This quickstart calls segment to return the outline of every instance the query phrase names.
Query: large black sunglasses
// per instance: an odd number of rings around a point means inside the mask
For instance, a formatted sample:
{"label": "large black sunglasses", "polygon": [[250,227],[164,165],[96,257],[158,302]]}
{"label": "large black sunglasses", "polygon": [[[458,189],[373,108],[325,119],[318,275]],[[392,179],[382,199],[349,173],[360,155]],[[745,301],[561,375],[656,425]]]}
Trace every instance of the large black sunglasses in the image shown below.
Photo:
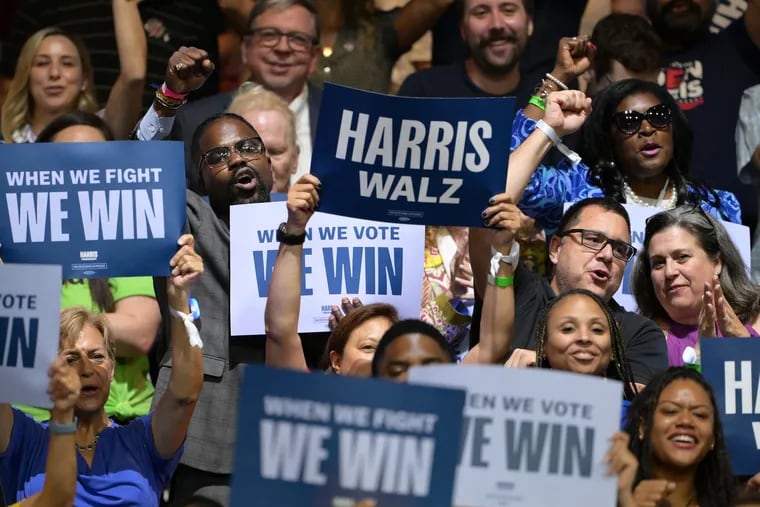
{"label": "large black sunglasses", "polygon": [[665,104],[658,104],[650,108],[644,113],[632,110],[627,110],[613,114],[613,121],[619,132],[625,135],[631,135],[635,134],[640,130],[642,122],[645,118],[654,129],[663,129],[670,125],[672,121],[672,112],[669,106]]}
{"label": "large black sunglasses", "polygon": [[595,251],[601,251],[607,244],[611,245],[613,256],[621,260],[628,261],[635,255],[637,249],[630,244],[624,241],[612,239],[608,237],[604,234],[598,231],[583,229],[570,229],[557,234],[560,238],[575,233],[579,233],[581,237],[581,245]]}

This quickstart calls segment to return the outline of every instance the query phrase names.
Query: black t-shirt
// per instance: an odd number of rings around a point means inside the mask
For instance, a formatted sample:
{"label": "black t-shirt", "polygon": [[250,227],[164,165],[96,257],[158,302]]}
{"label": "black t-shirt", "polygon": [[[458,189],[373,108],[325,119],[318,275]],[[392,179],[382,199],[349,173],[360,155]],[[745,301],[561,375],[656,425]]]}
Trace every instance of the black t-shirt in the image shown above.
{"label": "black t-shirt", "polygon": [[[657,373],[668,368],[667,351],[664,334],[652,320],[626,310],[611,299],[610,304],[621,331],[622,340],[634,379],[638,383],[646,384]],[[520,263],[515,271],[514,284],[516,307],[512,345],[512,349],[518,348],[535,350],[536,346],[535,326],[540,315],[546,307],[556,296],[549,282],[526,268]]]}
{"label": "black t-shirt", "polygon": [[[458,62],[448,65],[428,68],[417,72],[409,76],[402,85],[398,93],[402,96],[417,97],[456,97],[460,98],[469,97],[495,97],[476,86],[467,75],[464,62]],[[516,108],[527,102],[533,91],[535,83],[523,77],[516,88],[503,96],[517,96]]]}
{"label": "black t-shirt", "polygon": [[[39,29],[55,26],[82,38],[89,51],[93,65],[97,99],[101,105],[105,105],[108,95],[120,72],[118,54],[116,46],[111,0],[27,0],[20,5],[14,16],[10,34],[3,44],[0,56],[0,75],[9,78],[13,77],[19,52],[27,38]],[[138,6],[146,33],[148,48],[146,84],[143,105],[147,109],[153,100],[154,91],[150,84],[160,85],[163,81],[167,62],[172,53],[181,46],[195,46],[206,50],[215,63],[219,61],[217,37],[224,30],[225,22],[220,8],[216,0],[143,0]],[[219,86],[219,73],[214,71],[202,88],[191,95],[193,99],[217,93]]]}
{"label": "black t-shirt", "polygon": [[694,132],[694,145],[691,162],[691,173],[712,187],[734,192],[741,203],[743,222],[752,228],[756,225],[758,216],[756,192],[753,187],[740,182],[738,177],[734,134],[743,90],[760,82],[760,50],[749,38],[742,18],[717,35],[711,37],[698,46],[682,52],[666,56],[666,66],[660,78],[661,84],[665,85],[681,106]]}

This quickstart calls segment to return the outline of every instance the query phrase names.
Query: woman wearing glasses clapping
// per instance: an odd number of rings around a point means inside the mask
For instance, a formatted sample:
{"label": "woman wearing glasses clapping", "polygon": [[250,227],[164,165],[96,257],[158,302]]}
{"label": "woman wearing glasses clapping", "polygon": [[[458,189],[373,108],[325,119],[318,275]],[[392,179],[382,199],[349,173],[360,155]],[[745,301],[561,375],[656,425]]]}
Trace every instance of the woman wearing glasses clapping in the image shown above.
{"label": "woman wearing glasses clapping", "polygon": [[[607,195],[621,202],[668,210],[685,203],[700,204],[705,211],[719,218],[740,223],[740,206],[735,196],[729,192],[711,189],[690,176],[690,157],[692,145],[692,133],[685,117],[669,93],[659,85],[636,79],[629,79],[615,83],[594,99],[594,108],[591,112],[591,101],[578,91],[565,91],[548,94],[544,119],[536,123],[519,114],[513,130],[512,147],[524,140],[510,156],[507,193],[519,199],[519,207],[528,215],[536,218],[549,233],[553,232],[562,214],[564,203],[577,201],[582,198]],[[582,124],[580,157],[565,147],[560,138],[579,129]],[[556,166],[538,165],[553,144],[568,156]]]}
{"label": "woman wearing glasses clapping", "polygon": [[746,268],[736,247],[721,223],[698,206],[686,205],[656,214],[647,221],[642,252],[637,259],[631,279],[633,292],[641,313],[659,324],[666,336],[670,366],[680,366],[685,362],[693,363],[698,357],[698,338],[719,336],[742,337],[757,336],[760,328],[760,287],[749,279]]}

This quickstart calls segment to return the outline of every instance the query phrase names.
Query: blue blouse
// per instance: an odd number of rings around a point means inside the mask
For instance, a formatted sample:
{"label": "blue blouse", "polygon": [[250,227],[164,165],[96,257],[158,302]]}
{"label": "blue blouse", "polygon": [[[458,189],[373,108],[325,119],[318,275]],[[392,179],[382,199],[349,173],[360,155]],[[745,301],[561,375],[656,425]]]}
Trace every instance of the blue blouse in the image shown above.
{"label": "blue blouse", "polygon": [[[564,212],[564,204],[591,197],[601,197],[605,195],[601,188],[589,182],[590,168],[584,163],[573,164],[568,160],[563,158],[556,166],[546,166],[541,164],[533,174],[518,205],[525,214],[532,217],[546,229],[547,234],[554,234],[560,219]],[[715,190],[720,199],[720,211],[709,202],[703,200],[700,205],[705,211],[720,219],[726,219],[735,223],[741,223],[741,211],[739,203],[735,195],[729,191]],[[535,129],[536,122],[524,115],[523,110],[518,110],[515,115],[512,131],[510,152],[516,149]],[[690,186],[690,190],[695,190]]]}

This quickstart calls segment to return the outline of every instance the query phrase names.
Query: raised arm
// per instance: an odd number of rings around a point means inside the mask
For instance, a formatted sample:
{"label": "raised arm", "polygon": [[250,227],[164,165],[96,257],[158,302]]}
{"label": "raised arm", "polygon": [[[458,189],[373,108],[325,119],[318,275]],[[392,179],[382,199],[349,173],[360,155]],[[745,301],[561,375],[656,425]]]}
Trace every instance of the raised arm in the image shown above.
{"label": "raised arm", "polygon": [[[480,323],[480,340],[463,362],[477,362],[481,364],[503,364],[507,357],[512,339],[515,315],[514,282],[514,269],[519,259],[519,244],[513,239],[520,226],[520,212],[516,205],[512,203],[505,193],[494,196],[494,203],[486,209],[484,223],[488,228],[486,233],[488,237],[492,254],[488,282],[485,287]],[[472,355],[473,359],[467,360]]]}
{"label": "raised arm", "polygon": [[147,62],[147,42],[136,0],[112,0],[112,8],[116,41],[119,58],[120,73],[109,94],[105,109],[105,120],[111,128],[116,139],[127,139],[130,131],[139,118],[142,107],[142,94],[145,81]]}
{"label": "raised arm", "polygon": [[175,454],[184,440],[203,383],[203,364],[200,337],[190,316],[188,292],[189,287],[203,272],[203,261],[194,249],[194,237],[186,233],[178,239],[179,250],[170,261],[172,272],[166,287],[171,316],[171,343],[172,365],[168,388],[157,404],[152,419],[152,429],[154,442],[161,457],[168,458]]}
{"label": "raised arm", "polygon": [[[58,433],[51,431],[50,436],[43,489],[40,493],[22,503],[23,507],[70,507],[74,502],[77,478],[77,463],[75,445],[75,431],[63,433]],[[58,356],[49,369],[50,382],[49,391],[54,406],[51,412],[50,425],[74,425],[74,409],[79,397],[81,386],[79,374],[76,369],[70,367],[63,356]]]}
{"label": "raised arm", "polygon": [[[271,277],[265,312],[266,343],[265,347],[266,365],[303,371],[308,371],[300,338],[297,331],[300,310],[303,250],[303,241],[281,241],[274,268]],[[305,174],[289,189],[287,202],[288,218],[284,228],[288,238],[303,236],[306,232],[307,223],[319,202],[318,190],[320,183],[314,175]]]}
{"label": "raised arm", "polygon": [[[585,35],[580,35],[576,37],[564,37],[560,39],[554,67],[549,74],[561,83],[566,86],[580,76],[589,70],[595,51],[595,46],[589,42],[589,37]],[[544,109],[539,106],[545,102],[549,93],[564,90],[562,86],[548,77],[542,79],[541,84],[536,90],[528,105],[525,106],[524,114],[531,119],[538,120],[544,116]]]}
{"label": "raised arm", "polygon": [[410,0],[398,13],[394,22],[398,38],[399,47],[404,48],[408,48],[434,26],[438,19],[454,2],[454,0]]}
{"label": "raised arm", "polygon": [[172,54],[167,63],[164,82],[169,93],[173,97],[167,97],[162,90],[156,90],[156,97],[151,106],[132,132],[130,137],[139,140],[161,140],[170,136],[174,123],[174,118],[179,108],[183,105],[188,94],[202,86],[214,69],[214,65],[211,61],[206,51],[198,48],[182,46]]}
{"label": "raised arm", "polygon": [[[519,202],[530,180],[543,158],[551,147],[553,142],[545,132],[537,128],[527,139],[510,154],[506,190],[506,194],[515,204]],[[543,121],[559,138],[578,130],[591,112],[591,99],[586,97],[582,92],[573,90],[550,93],[547,98]]]}

